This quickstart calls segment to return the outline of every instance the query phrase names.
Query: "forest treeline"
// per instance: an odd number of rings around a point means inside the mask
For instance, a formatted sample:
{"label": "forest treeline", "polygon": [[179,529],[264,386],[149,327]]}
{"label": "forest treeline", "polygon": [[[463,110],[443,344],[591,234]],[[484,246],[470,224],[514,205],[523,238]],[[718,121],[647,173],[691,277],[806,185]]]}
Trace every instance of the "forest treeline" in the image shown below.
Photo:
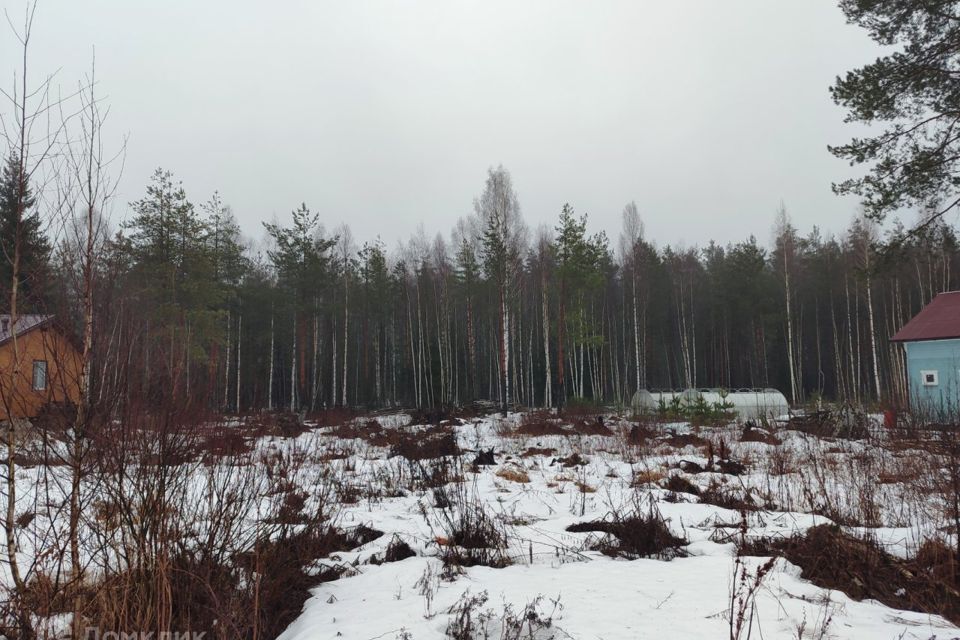
{"label": "forest treeline", "polygon": [[[324,217],[303,203],[284,220],[265,224],[261,250],[246,242],[228,206],[217,195],[196,206],[170,172],[158,170],[120,228],[97,237],[92,264],[96,303],[91,390],[95,396],[123,386],[159,399],[170,393],[191,395],[225,411],[278,408],[310,410],[333,406],[389,407],[458,405],[477,400],[529,406],[553,406],[572,400],[625,404],[638,388],[775,387],[795,402],[818,398],[899,402],[904,396],[903,354],[887,339],[938,292],[950,289],[959,247],[953,230],[938,222],[906,236],[898,226],[890,234],[907,240],[886,244],[876,224],[857,215],[839,237],[795,228],[783,207],[773,214],[770,248],[751,236],[738,243],[687,248],[661,247],[645,236],[637,206],[628,203],[617,238],[587,232],[587,217],[564,205],[552,227],[527,228],[509,172],[500,167],[491,169],[474,202],[474,213],[459,220],[449,234],[420,232],[390,251],[381,240],[357,245],[346,225],[327,232]],[[82,279],[74,248],[67,239],[54,244],[38,232],[25,246],[24,292],[27,310],[51,312],[74,324],[84,317],[77,287],[62,285]],[[14,161],[4,171],[3,192],[16,190]],[[25,217],[39,226],[40,210]]]}

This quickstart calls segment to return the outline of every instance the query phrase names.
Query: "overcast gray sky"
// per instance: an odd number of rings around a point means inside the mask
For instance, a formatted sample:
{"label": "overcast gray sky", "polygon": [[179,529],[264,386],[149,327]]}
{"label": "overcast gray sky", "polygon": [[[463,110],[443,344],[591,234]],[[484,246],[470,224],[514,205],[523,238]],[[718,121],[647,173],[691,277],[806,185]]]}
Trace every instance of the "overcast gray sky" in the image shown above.
{"label": "overcast gray sky", "polygon": [[[101,93],[109,95],[111,135],[129,134],[126,164],[114,217],[121,220],[158,165],[173,171],[197,204],[217,189],[234,210],[246,234],[261,238],[260,220],[286,217],[302,200],[320,213],[328,229],[347,221],[359,241],[380,235],[390,247],[423,224],[429,234],[449,232],[457,217],[469,213],[489,166],[502,163],[512,174],[527,224],[554,224],[564,201],[589,214],[592,229],[604,229],[616,239],[625,202],[636,200],[650,237],[660,245],[736,241],[754,233],[765,243],[781,198],[799,227],[842,231],[857,205],[833,195],[829,184],[851,171],[825,149],[854,133],[826,91],[836,75],[876,57],[879,51],[860,29],[848,25],[833,0],[726,0],[561,2],[557,0],[266,2],[224,0],[145,2],[125,0],[41,0],[33,44],[33,70],[56,70],[60,84],[71,87],[86,70],[95,44]],[[0,39],[0,64],[11,81],[16,46],[6,31]],[[16,17],[23,11],[23,0],[2,0]]]}

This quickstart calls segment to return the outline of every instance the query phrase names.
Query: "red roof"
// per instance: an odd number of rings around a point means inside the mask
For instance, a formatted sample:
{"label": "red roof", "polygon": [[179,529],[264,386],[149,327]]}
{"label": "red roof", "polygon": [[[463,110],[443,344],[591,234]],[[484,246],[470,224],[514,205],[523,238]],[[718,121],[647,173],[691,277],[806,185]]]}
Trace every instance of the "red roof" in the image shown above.
{"label": "red roof", "polygon": [[891,338],[892,342],[908,342],[930,340],[960,338],[960,291],[952,291],[938,294],[933,300]]}

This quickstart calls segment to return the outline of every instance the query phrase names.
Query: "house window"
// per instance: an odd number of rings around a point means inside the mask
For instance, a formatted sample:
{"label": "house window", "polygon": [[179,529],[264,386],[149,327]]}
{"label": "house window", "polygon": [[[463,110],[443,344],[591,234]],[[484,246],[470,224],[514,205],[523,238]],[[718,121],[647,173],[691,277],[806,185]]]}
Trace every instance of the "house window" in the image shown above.
{"label": "house window", "polygon": [[47,361],[43,360],[33,360],[33,369],[32,386],[34,391],[44,391],[47,387]]}
{"label": "house window", "polygon": [[932,370],[925,370],[920,372],[921,377],[921,381],[924,386],[936,386],[939,384],[939,380],[938,371]]}

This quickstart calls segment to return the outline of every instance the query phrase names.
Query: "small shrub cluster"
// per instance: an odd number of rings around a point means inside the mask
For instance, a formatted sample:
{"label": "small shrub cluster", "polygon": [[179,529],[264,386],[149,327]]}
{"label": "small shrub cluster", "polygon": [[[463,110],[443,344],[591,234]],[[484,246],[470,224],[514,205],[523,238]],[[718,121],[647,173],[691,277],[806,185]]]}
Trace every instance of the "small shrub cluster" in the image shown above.
{"label": "small shrub cluster", "polygon": [[381,556],[370,557],[369,564],[378,565],[386,563],[398,562],[417,555],[411,546],[398,535],[394,534],[390,542]]}
{"label": "small shrub cluster", "polygon": [[435,511],[433,519],[421,504],[422,513],[428,524],[434,531],[434,539],[440,547],[440,555],[447,575],[452,575],[462,568],[479,565],[500,568],[512,564],[506,550],[508,537],[504,522],[490,514],[482,500],[473,491],[469,491],[464,485],[454,485],[454,487],[433,489]]}
{"label": "small shrub cluster", "polygon": [[690,481],[681,475],[674,474],[667,477],[665,481],[661,483],[662,488],[675,493],[683,493],[698,496],[702,495],[700,489]]}
{"label": "small shrub cluster", "polygon": [[552,448],[534,447],[528,447],[524,452],[520,454],[521,457],[526,458],[537,456],[544,456],[546,457],[553,456],[556,450]]}
{"label": "small shrub cluster", "polygon": [[603,415],[597,415],[575,419],[572,423],[572,428],[577,434],[584,435],[613,436],[613,431],[605,423]]}
{"label": "small shrub cluster", "polygon": [[562,421],[548,411],[534,411],[523,414],[514,432],[515,434],[536,437],[541,437],[553,435],[567,436],[573,433],[564,427]]}
{"label": "small shrub cluster", "polygon": [[444,635],[451,640],[490,640],[495,637],[504,640],[551,640],[557,636],[553,631],[554,618],[562,608],[559,599],[549,601],[552,606],[548,613],[543,606],[543,596],[538,596],[518,611],[509,603],[505,604],[502,613],[498,614],[491,608],[486,607],[489,597],[487,591],[474,595],[466,592],[447,612],[450,616]]}
{"label": "small shrub cluster", "polygon": [[695,425],[699,425],[728,422],[734,418],[732,411],[734,405],[726,400],[726,393],[721,390],[721,400],[717,402],[707,402],[699,393],[694,400],[686,400],[680,395],[674,395],[668,402],[661,397],[658,403],[656,413],[661,420],[679,420],[688,421]]}
{"label": "small shrub cluster", "polygon": [[673,535],[654,503],[651,501],[648,507],[643,507],[636,498],[628,507],[612,513],[605,520],[578,523],[568,526],[566,530],[573,533],[596,532],[606,534],[588,546],[606,555],[631,559],[644,557],[668,560],[685,555],[684,546],[688,543],[684,539]]}
{"label": "small shrub cluster", "polygon": [[747,421],[744,425],[740,437],[740,442],[757,442],[776,446],[781,444],[781,440],[768,430],[761,428],[751,421]]}
{"label": "small shrub cluster", "polygon": [[459,456],[461,452],[456,436],[448,427],[436,427],[423,431],[413,432],[405,430],[396,430],[397,441],[392,445],[390,455],[395,456],[401,456],[409,460],[423,460],[439,458],[447,456]]}
{"label": "small shrub cluster", "polygon": [[845,405],[829,408],[811,412],[803,415],[793,416],[788,425],[789,429],[796,430],[820,438],[827,438],[831,437],[852,440],[862,440],[870,437],[870,419],[863,406]]}
{"label": "small shrub cluster", "polygon": [[699,492],[701,503],[711,504],[718,507],[741,512],[750,511],[756,511],[760,508],[754,501],[752,491],[748,488],[739,487],[717,482],[712,480],[707,488]]}
{"label": "small shrub cluster", "polygon": [[356,439],[364,441],[372,446],[390,448],[390,456],[401,456],[409,460],[423,460],[449,456],[458,456],[461,452],[456,436],[450,426],[432,426],[425,428],[387,428],[374,418],[361,421],[352,421],[338,425],[323,434],[343,439]]}

